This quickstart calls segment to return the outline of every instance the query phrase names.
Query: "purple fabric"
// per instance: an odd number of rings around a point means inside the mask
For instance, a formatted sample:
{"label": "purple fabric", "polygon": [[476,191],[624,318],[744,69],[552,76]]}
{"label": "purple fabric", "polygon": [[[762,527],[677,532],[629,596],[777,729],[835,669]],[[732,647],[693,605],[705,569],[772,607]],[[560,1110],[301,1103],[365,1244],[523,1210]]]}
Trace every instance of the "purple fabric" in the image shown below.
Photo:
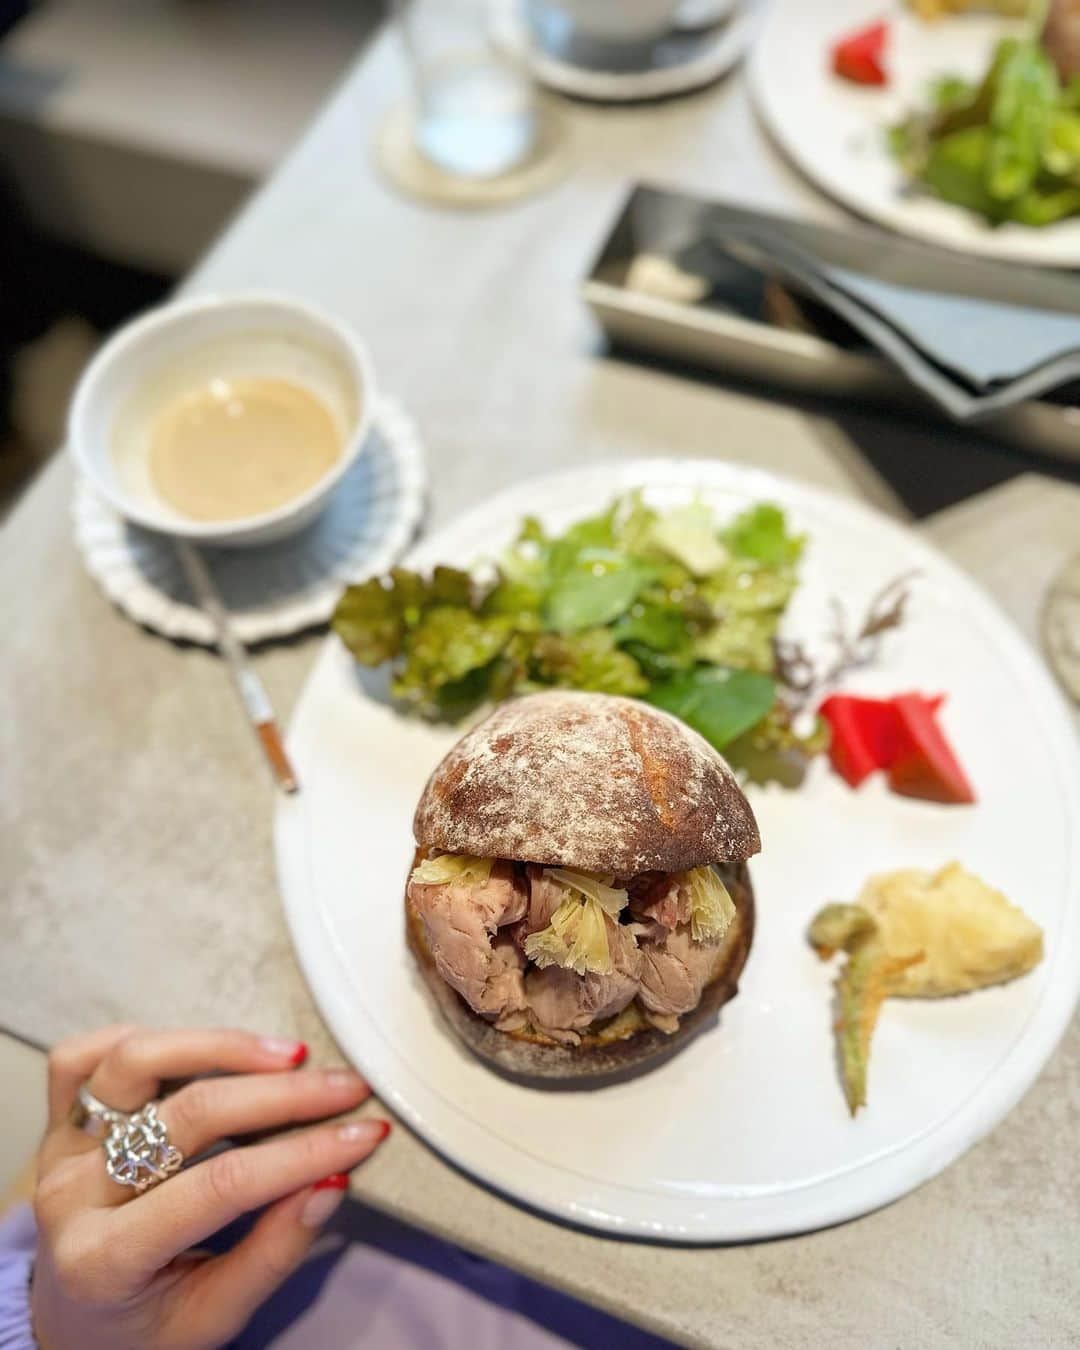
{"label": "purple fabric", "polygon": [[[473,1255],[351,1200],[334,1216],[307,1264],[258,1312],[231,1350],[368,1350],[549,1350],[569,1346],[587,1350],[617,1345],[620,1350],[672,1350],[669,1342],[495,1263]],[[224,1246],[238,1234],[221,1235]]]}
{"label": "purple fabric", "polygon": [[0,1224],[0,1350],[35,1350],[36,1345],[31,1328],[29,1300],[29,1284],[36,1246],[36,1228],[29,1206],[21,1205],[14,1209]]}
{"label": "purple fabric", "polygon": [[[345,1203],[320,1237],[304,1266],[262,1307],[230,1350],[424,1350],[557,1350],[615,1345],[621,1350],[664,1350],[668,1343],[491,1262],[473,1256],[356,1203]],[[36,1230],[30,1208],[20,1205],[0,1226],[0,1350],[35,1350],[29,1311],[29,1283],[36,1244]],[[217,1235],[207,1246],[226,1250],[250,1224],[246,1220]]]}

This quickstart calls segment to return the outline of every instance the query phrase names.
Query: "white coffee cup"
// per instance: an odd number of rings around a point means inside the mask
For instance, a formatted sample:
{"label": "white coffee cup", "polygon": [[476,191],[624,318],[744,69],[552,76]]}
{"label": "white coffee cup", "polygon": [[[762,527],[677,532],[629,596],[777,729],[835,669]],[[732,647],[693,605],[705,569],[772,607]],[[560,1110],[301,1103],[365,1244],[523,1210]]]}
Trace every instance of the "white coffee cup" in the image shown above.
{"label": "white coffee cup", "polygon": [[[295,532],[315,518],[366,445],[377,397],[373,370],[364,344],[348,325],[312,305],[282,294],[201,295],[177,300],[146,313],[116,333],[97,354],[79,380],[69,415],[68,444],[74,459],[100,496],[126,519],[147,529],[218,547],[242,547],[277,541]],[[136,435],[123,447],[117,433],[121,424],[148,416],[164,392],[182,388],[188,376],[209,374],[290,379],[317,393],[328,408],[337,412],[344,432],[341,456],[312,487],[277,508],[231,521],[202,521],[183,518],[153,493]]]}
{"label": "white coffee cup", "polygon": [[566,14],[580,33],[589,38],[608,43],[644,43],[657,39],[670,29],[684,0],[548,0],[552,5]]}

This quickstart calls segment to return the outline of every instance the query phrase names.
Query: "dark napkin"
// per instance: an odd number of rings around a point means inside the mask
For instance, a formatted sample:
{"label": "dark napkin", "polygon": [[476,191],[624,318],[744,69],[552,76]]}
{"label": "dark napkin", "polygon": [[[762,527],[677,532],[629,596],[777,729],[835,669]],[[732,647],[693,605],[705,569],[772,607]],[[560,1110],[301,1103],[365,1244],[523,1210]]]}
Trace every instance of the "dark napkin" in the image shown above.
{"label": "dark napkin", "polygon": [[[705,217],[703,243],[779,279],[825,304],[855,328],[955,420],[968,420],[994,412],[1080,378],[1080,278],[1067,272],[971,259],[864,228],[832,229],[767,214],[716,206]],[[694,248],[694,271],[708,271],[707,257],[699,245]]]}

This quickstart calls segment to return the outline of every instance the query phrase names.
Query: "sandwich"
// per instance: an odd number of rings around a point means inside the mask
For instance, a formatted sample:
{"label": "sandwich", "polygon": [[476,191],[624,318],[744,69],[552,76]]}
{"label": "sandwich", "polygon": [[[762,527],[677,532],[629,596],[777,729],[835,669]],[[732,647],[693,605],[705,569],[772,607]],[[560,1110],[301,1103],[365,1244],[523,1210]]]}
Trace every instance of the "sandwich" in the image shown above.
{"label": "sandwich", "polygon": [[752,810],[722,756],[684,722],[638,701],[592,693],[552,691],[507,702],[460,740],[430,776],[414,816],[416,855],[406,891],[407,939],[426,983],[451,1030],[488,1065],[516,1079],[552,1086],[611,1081],[651,1068],[685,1045],[736,992],[753,934],[753,896],[746,860],[761,848]]}

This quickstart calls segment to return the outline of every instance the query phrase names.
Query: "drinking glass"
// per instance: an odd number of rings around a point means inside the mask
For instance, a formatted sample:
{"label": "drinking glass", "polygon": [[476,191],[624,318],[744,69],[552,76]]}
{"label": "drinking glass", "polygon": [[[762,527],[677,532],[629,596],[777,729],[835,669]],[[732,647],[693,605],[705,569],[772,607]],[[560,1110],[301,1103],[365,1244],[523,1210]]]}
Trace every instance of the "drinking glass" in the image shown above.
{"label": "drinking glass", "polygon": [[485,0],[391,0],[414,83],[416,103],[415,140],[421,153],[439,168],[460,178],[485,179],[505,174],[527,161],[536,144],[538,127],[534,87],[526,72],[492,47],[488,39]]}

